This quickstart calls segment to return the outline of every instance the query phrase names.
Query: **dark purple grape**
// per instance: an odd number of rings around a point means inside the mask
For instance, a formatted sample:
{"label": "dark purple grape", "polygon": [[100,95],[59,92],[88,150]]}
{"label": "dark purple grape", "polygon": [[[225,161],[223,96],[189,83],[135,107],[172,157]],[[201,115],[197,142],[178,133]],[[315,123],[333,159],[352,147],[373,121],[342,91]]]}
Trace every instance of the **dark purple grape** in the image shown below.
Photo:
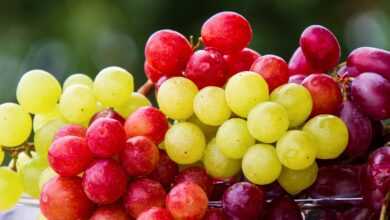
{"label": "dark purple grape", "polygon": [[286,191],[283,189],[277,181],[274,181],[273,183],[266,185],[262,186],[264,187],[264,189],[266,200],[273,200],[277,198],[284,196],[282,195],[287,195]]}
{"label": "dark purple grape", "polygon": [[370,151],[372,151],[384,145],[385,143],[385,136],[384,127],[383,123],[379,120],[373,120],[371,121],[372,123],[373,135],[372,142],[370,145]]}
{"label": "dark purple grape", "polygon": [[364,207],[354,207],[347,210],[342,213],[340,213],[339,219],[341,220],[345,219],[346,220],[375,220],[379,219],[379,218],[376,213],[372,210],[368,208]]}
{"label": "dark purple grape", "polygon": [[301,220],[303,219],[301,214],[300,209],[296,202],[287,196],[284,196],[273,200],[267,209],[265,220]]}
{"label": "dark purple grape", "polygon": [[338,218],[338,214],[335,210],[326,208],[315,208],[308,210],[307,216],[306,214],[307,219],[320,220],[339,220]]}
{"label": "dark purple grape", "polygon": [[377,188],[383,192],[385,193],[389,191],[390,189],[390,147],[381,147],[374,151],[369,157],[367,169],[368,179],[373,186],[373,187]]}
{"label": "dark purple grape", "polygon": [[297,75],[293,75],[289,77],[289,79],[288,83],[292,83],[301,84],[302,82],[307,76],[302,74],[295,74]]}

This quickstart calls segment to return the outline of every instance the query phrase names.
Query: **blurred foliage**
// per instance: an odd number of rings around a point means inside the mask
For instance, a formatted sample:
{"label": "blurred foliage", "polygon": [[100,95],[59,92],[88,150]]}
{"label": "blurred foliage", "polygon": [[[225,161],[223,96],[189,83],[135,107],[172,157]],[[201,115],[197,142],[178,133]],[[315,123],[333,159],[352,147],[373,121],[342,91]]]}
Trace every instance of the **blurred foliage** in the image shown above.
{"label": "blurred foliage", "polygon": [[187,36],[198,36],[203,22],[214,13],[225,10],[231,10],[239,12],[251,22],[254,32],[254,38],[250,46],[263,54],[274,53],[288,60],[298,44],[299,35],[305,27],[311,24],[320,24],[330,28],[342,43],[344,59],[348,52],[359,46],[374,46],[390,50],[390,0],[329,0],[325,1],[315,0],[244,0],[236,1],[230,0],[213,1],[203,0],[193,1],[171,0],[68,0],[64,1],[40,0],[0,0],[0,103],[15,100],[15,90],[17,82],[21,75],[29,69],[42,68],[57,76],[62,82],[67,75],[78,72],[85,73],[93,77],[102,68],[109,65],[116,65],[124,67],[134,74],[138,85],[144,83],[143,66],[143,47],[149,35],[157,30],[166,28],[175,29]]}

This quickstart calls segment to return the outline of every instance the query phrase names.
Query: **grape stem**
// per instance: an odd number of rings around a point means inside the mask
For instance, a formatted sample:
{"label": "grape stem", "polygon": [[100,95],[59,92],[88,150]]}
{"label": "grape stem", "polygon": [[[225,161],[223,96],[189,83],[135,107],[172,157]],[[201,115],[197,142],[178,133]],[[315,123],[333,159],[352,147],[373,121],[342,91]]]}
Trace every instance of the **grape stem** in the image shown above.
{"label": "grape stem", "polygon": [[1,146],[1,148],[3,151],[8,153],[12,157],[13,161],[11,168],[12,170],[17,171],[16,162],[17,164],[18,157],[20,153],[25,152],[31,158],[32,156],[31,151],[35,150],[34,149],[34,147],[33,143],[27,142],[26,142],[21,145],[14,147],[9,147]]}
{"label": "grape stem", "polygon": [[387,219],[386,210],[387,212],[387,207],[389,202],[390,196],[390,192],[387,193],[381,208],[380,219],[381,220],[385,220]]}
{"label": "grape stem", "polygon": [[149,80],[145,82],[137,91],[139,93],[145,96],[147,96],[154,87],[154,84]]}

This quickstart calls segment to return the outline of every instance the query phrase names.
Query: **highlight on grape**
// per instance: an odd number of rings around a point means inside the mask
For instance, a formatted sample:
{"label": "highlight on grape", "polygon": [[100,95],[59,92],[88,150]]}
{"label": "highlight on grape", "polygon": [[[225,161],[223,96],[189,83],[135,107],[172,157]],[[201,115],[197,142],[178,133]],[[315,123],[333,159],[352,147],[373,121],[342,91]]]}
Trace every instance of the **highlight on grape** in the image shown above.
{"label": "highlight on grape", "polygon": [[[148,81],[136,91],[134,87],[134,78],[128,70],[114,66],[104,68],[92,79],[81,73],[70,75],[62,85],[52,74],[42,70],[32,70],[25,73],[20,80],[16,89],[17,103],[4,103],[0,105],[0,163],[4,161],[5,153],[11,157],[9,164],[0,168],[0,213],[13,209],[23,195],[39,200],[41,215],[39,219],[56,220],[129,220],[197,220],[302,219],[299,202],[318,199],[319,214],[330,219],[376,219],[385,216],[390,195],[390,157],[389,134],[385,120],[390,119],[390,52],[379,48],[361,47],[350,52],[345,63],[340,61],[341,48],[336,36],[328,28],[313,24],[302,31],[296,50],[288,61],[274,54],[262,54],[249,47],[254,32],[248,20],[236,12],[225,11],[216,14],[205,21],[200,30],[200,42],[194,43],[175,30],[163,29],[151,34],[145,45],[144,71]],[[157,106],[152,106],[148,96],[154,87]]]}

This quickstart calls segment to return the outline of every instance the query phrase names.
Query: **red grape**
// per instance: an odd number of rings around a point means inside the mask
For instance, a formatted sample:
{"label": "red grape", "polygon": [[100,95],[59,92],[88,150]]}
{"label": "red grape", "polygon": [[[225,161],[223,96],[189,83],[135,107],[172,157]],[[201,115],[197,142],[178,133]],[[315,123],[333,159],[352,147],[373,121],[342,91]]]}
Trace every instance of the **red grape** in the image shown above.
{"label": "red grape", "polygon": [[190,167],[181,171],[179,175],[176,177],[175,182],[177,184],[188,181],[190,181],[198,185],[205,191],[208,196],[211,196],[213,189],[213,181],[209,175],[207,173],[204,168],[200,167]]}
{"label": "red grape", "polygon": [[331,76],[324,74],[311,74],[310,76],[306,77],[302,84],[304,86],[308,89],[312,97],[313,101],[313,107],[312,111],[311,116],[315,116],[319,114],[333,114],[337,112],[339,108],[342,103],[342,95],[337,83]]}
{"label": "red grape", "polygon": [[264,55],[255,60],[250,69],[252,71],[259,73],[266,81],[269,87],[270,92],[271,91],[279,86],[288,82],[289,78],[289,72],[287,63],[283,60],[283,58],[273,55]]}
{"label": "red grape", "polygon": [[298,47],[290,59],[288,65],[289,70],[289,74],[290,76],[300,74],[304,75],[308,75],[315,72],[303,53],[301,47]]}
{"label": "red grape", "polygon": [[171,215],[167,209],[154,207],[142,213],[137,219],[138,220],[173,220],[172,216]]}
{"label": "red grape", "polygon": [[166,197],[166,193],[160,183],[149,179],[144,178],[142,179],[138,179],[132,182],[129,186],[125,196],[124,197],[124,203],[128,214],[133,217],[136,218],[142,213],[148,210],[153,207],[164,207],[165,197]]}
{"label": "red grape", "polygon": [[269,206],[267,210],[266,216],[265,220],[301,220],[303,219],[299,207],[295,201],[290,198],[286,196],[284,196],[273,200]]}
{"label": "red grape", "polygon": [[127,184],[127,177],[125,172],[121,166],[115,161],[110,159],[105,159],[103,160],[98,160],[91,166],[86,170],[83,176],[83,183],[82,183],[84,191],[90,200],[98,204],[110,204],[116,201],[125,193]]}
{"label": "red grape", "polygon": [[165,76],[165,74],[160,71],[159,70],[155,68],[146,61],[144,63],[144,72],[148,79],[153,83],[157,83],[159,79]]}
{"label": "red grape", "polygon": [[130,176],[142,176],[150,174],[156,167],[158,163],[159,159],[159,153],[158,149],[152,141],[146,137],[142,136],[137,136],[129,139],[128,140],[124,149],[120,154],[120,158],[122,165]]}
{"label": "red grape", "polygon": [[208,206],[208,201],[207,196],[203,189],[196,184],[191,182],[184,182],[175,186],[169,193],[166,199],[166,206],[172,215],[174,219],[182,219],[201,220],[205,214]]}
{"label": "red grape", "polygon": [[201,29],[201,35],[203,43],[208,47],[214,47],[216,48],[225,54],[229,54],[237,52],[245,48],[250,42],[253,34],[252,29],[248,21],[241,15],[235,12],[225,11],[216,14],[208,19],[203,25]]}
{"label": "red grape", "polygon": [[95,114],[90,121],[90,125],[91,124],[96,120],[100,118],[109,118],[114,119],[118,121],[123,125],[125,122],[125,120],[121,115],[111,108],[107,108]]}
{"label": "red grape", "polygon": [[94,213],[90,219],[91,220],[129,220],[129,216],[127,214],[125,210],[121,205],[115,204],[114,205],[110,205],[104,206],[99,207]]}
{"label": "red grape", "polygon": [[72,125],[66,125],[58,130],[55,135],[53,139],[54,140],[56,140],[62,137],[69,136],[75,136],[84,138],[86,133],[86,128],[83,127],[79,125],[75,125],[71,124]]}
{"label": "red grape", "polygon": [[337,39],[331,31],[324,27],[319,25],[311,25],[305,29],[301,35],[300,40],[300,45],[305,56],[310,63],[312,67],[319,71],[324,72],[333,68],[338,64],[340,57],[341,52],[339,43]]}
{"label": "red grape", "polygon": [[227,78],[226,71],[226,64],[222,54],[218,51],[212,48],[207,48],[204,50],[198,50],[193,54],[189,60],[185,70],[184,75],[195,83],[200,89],[207,86],[223,86]]}
{"label": "red grape", "polygon": [[95,156],[100,157],[109,157],[113,156],[122,151],[125,145],[126,139],[126,134],[124,129],[122,125],[119,121],[113,119],[107,118],[99,118],[91,124],[87,130],[86,139],[90,149]]}
{"label": "red grape", "polygon": [[291,75],[289,78],[288,84],[289,83],[293,83],[300,84],[304,81],[303,80],[308,76],[300,74],[295,74],[297,75]]}
{"label": "red grape", "polygon": [[142,136],[146,136],[156,144],[158,144],[162,142],[164,138],[165,134],[169,127],[167,118],[159,109],[149,106],[145,107],[142,107],[138,109],[128,117],[125,124],[125,128],[127,137]]}
{"label": "red grape", "polygon": [[204,220],[228,220],[227,216],[225,214],[222,209],[214,208],[209,208],[206,213],[203,219]]}
{"label": "red grape", "polygon": [[64,176],[76,176],[85,170],[93,160],[93,156],[84,138],[73,136],[67,136],[58,139],[53,142],[49,150],[48,158],[50,165],[59,175]]}
{"label": "red grape", "polygon": [[237,53],[232,54],[224,55],[224,58],[226,62],[227,68],[227,72],[228,78],[229,78],[237,73],[250,70],[250,68],[255,60],[260,57],[259,53],[249,48],[244,48],[244,49]]}
{"label": "red grape", "polygon": [[379,120],[386,119],[390,117],[390,96],[387,94],[390,94],[390,82],[380,75],[375,73],[363,73],[358,76],[352,81],[351,88],[351,94],[353,102],[358,105],[363,112],[373,119]]}
{"label": "red grape", "polygon": [[158,163],[156,167],[153,171],[148,177],[159,182],[167,189],[170,187],[174,180],[176,175],[179,173],[179,168],[177,164],[169,158],[165,151],[160,150],[159,153],[159,159]]}
{"label": "red grape", "polygon": [[374,151],[370,156],[368,162],[367,171],[369,180],[375,187],[379,189],[385,193],[389,191],[390,189],[390,147],[381,147]]}
{"label": "red grape", "polygon": [[187,39],[181,34],[175,31],[171,30],[161,30],[152,34],[149,38],[145,46],[145,57],[147,61],[151,66],[169,76],[181,74],[185,67],[193,51],[191,46]]}
{"label": "red grape", "polygon": [[84,219],[88,219],[92,213],[94,208],[94,204],[90,201],[84,193],[82,189],[82,183],[81,178],[77,177],[53,177],[49,182],[45,184],[42,190],[40,198],[40,209],[42,213],[47,219],[54,220],[67,220]]}
{"label": "red grape", "polygon": [[239,220],[256,219],[262,214],[265,200],[264,198],[265,196],[263,190],[256,186],[250,183],[246,182],[240,182],[233,185],[226,190],[222,199],[223,209],[228,216],[233,219]]}

